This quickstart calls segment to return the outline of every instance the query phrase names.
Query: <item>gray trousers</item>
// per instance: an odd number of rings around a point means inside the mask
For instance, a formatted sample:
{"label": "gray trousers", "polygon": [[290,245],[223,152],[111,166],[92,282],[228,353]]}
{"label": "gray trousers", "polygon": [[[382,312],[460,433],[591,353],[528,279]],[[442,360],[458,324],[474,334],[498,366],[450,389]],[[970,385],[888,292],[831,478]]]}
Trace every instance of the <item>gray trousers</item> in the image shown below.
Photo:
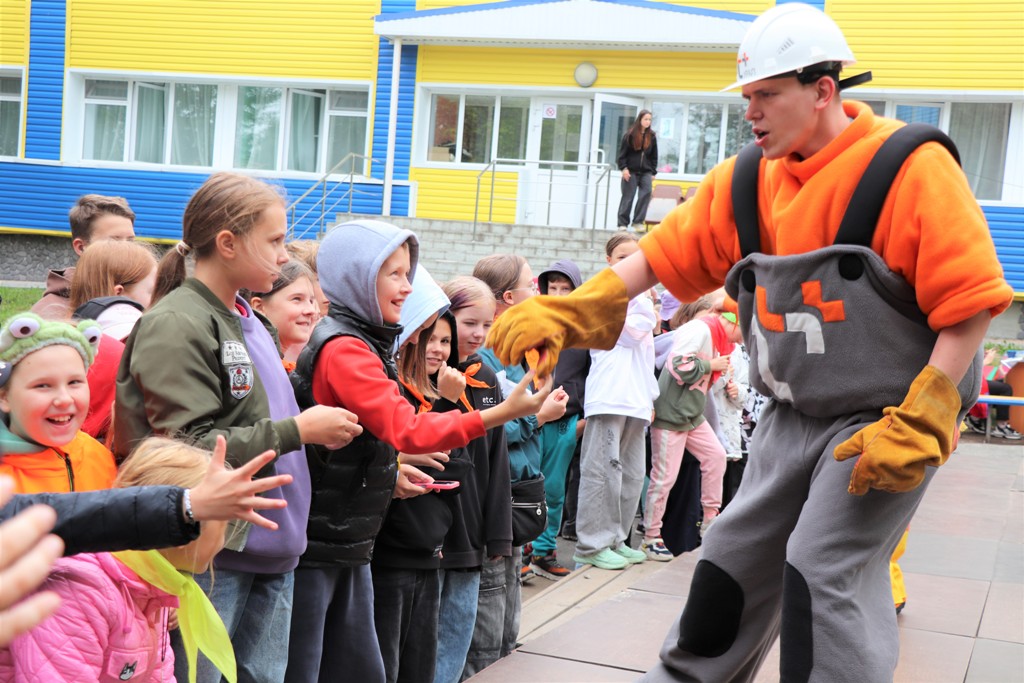
{"label": "gray trousers", "polygon": [[833,420],[806,417],[786,404],[768,404],[755,432],[751,455],[738,494],[707,533],[682,616],[670,631],[661,653],[662,662],[647,674],[644,681],[752,681],[774,641],[781,634],[781,682],[878,683],[891,682],[898,657],[898,631],[889,582],[889,558],[923,496],[934,470],[929,468],[924,483],[912,492],[893,494],[873,490],[861,497],[846,492],[855,460],[834,461],[833,448],[880,415],[864,414]]}
{"label": "gray trousers", "polygon": [[643,488],[645,472],[645,453],[644,431],[648,423],[645,419],[616,415],[595,415],[588,417],[582,441],[577,520],[576,525],[578,540],[575,553],[580,556],[588,556],[629,542],[632,527]]}

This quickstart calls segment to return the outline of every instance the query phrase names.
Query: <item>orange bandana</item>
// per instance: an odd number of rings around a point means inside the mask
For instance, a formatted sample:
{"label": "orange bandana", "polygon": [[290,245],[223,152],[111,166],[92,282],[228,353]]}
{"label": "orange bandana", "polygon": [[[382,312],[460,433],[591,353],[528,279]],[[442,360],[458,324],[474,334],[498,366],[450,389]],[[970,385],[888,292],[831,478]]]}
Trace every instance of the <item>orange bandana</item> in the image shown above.
{"label": "orange bandana", "polygon": [[[480,370],[482,363],[478,362],[468,366],[464,372],[467,387],[480,388],[492,388],[487,384],[480,380],[475,379],[475,374]],[[470,411],[474,410],[467,397],[464,391],[460,397],[459,401]]]}

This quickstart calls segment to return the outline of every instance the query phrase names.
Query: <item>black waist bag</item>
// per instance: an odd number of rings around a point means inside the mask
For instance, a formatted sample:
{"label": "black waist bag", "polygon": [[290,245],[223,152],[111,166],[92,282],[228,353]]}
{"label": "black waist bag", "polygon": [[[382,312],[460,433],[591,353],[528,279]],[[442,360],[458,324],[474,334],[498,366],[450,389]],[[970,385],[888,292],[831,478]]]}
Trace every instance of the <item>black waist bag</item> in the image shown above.
{"label": "black waist bag", "polygon": [[512,543],[513,547],[521,546],[536,539],[543,531],[547,524],[547,506],[543,475],[539,474],[536,478],[516,481],[511,483],[512,503]]}

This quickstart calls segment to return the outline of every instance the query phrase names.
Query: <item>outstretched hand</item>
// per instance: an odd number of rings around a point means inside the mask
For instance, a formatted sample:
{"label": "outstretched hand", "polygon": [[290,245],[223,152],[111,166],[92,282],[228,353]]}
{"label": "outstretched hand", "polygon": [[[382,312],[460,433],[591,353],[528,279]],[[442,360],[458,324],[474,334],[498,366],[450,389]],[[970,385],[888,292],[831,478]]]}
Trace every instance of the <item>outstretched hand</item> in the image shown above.
{"label": "outstretched hand", "polygon": [[199,521],[240,519],[270,530],[277,530],[277,524],[259,515],[256,510],[285,508],[287,504],[285,500],[262,497],[257,494],[292,483],[291,475],[277,475],[254,480],[253,476],[276,457],[274,450],[268,450],[237,469],[230,470],[225,466],[226,450],[226,441],[223,436],[217,436],[215,448],[206,474],[200,484],[191,490],[190,495],[194,518]]}
{"label": "outstretched hand", "polygon": [[[42,592],[21,600],[46,579],[55,560],[62,555],[64,547],[63,540],[49,533],[56,522],[56,514],[52,508],[40,505],[30,507],[0,525],[0,648],[6,647],[15,637],[30,630],[55,612],[60,607],[60,598],[53,592]],[[0,508],[9,501],[14,491],[13,480],[0,476]]]}

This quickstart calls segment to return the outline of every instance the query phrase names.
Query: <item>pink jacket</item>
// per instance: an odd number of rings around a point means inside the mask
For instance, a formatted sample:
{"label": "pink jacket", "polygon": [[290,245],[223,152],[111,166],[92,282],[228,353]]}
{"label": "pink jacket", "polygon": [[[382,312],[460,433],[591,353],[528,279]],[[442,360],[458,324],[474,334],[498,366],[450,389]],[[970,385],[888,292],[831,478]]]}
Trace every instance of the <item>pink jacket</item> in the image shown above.
{"label": "pink jacket", "polygon": [[168,608],[178,607],[178,599],[148,584],[108,553],[78,555],[60,559],[42,588],[59,594],[63,602],[57,613],[28,633],[15,639],[8,650],[0,650],[0,682],[31,683],[133,681],[173,682],[173,654],[169,643],[167,626]]}

